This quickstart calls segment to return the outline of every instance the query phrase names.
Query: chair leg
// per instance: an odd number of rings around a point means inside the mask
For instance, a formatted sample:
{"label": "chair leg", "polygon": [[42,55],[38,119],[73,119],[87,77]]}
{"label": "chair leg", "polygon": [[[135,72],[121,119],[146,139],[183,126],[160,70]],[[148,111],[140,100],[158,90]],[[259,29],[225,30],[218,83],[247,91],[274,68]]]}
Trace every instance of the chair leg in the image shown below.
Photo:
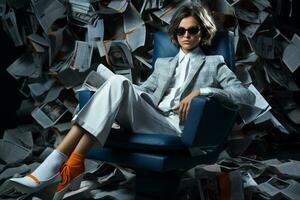
{"label": "chair leg", "polygon": [[182,173],[182,172],[178,171],[164,172],[166,173],[138,171],[136,173],[136,186],[135,199],[138,200],[175,200]]}

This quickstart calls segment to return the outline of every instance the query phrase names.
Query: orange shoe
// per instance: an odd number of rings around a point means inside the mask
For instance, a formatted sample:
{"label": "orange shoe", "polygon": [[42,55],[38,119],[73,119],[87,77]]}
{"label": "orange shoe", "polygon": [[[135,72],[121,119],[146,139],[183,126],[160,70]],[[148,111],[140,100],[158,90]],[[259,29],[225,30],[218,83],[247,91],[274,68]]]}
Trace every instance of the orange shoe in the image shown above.
{"label": "orange shoe", "polygon": [[70,190],[75,190],[79,189],[81,181],[82,181],[84,169],[84,156],[80,154],[73,152],[68,160],[61,168],[60,173],[61,177],[61,181],[57,187],[56,192],[53,198],[55,200],[59,200],[63,198],[64,194]]}

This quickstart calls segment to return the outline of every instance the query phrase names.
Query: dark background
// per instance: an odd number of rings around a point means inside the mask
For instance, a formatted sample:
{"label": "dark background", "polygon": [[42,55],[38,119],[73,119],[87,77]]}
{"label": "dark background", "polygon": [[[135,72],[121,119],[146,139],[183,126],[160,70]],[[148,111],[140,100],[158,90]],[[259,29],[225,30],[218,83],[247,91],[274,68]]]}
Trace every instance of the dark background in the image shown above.
{"label": "dark background", "polygon": [[22,99],[22,94],[18,90],[17,82],[11,75],[7,73],[6,68],[16,59],[24,52],[24,47],[20,47],[16,48],[13,42],[7,35],[4,31],[1,23],[0,30],[0,93],[1,91],[0,100],[0,113],[1,117],[0,122],[0,135],[2,135],[3,131],[8,128],[12,128],[16,126],[18,122],[16,115],[16,110],[19,106]]}

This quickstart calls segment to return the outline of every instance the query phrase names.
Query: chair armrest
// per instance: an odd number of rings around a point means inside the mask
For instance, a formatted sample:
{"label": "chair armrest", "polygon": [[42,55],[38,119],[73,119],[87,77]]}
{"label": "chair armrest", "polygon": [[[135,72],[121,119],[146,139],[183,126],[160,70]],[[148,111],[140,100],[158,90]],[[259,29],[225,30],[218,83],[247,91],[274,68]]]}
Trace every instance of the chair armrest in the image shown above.
{"label": "chair armrest", "polygon": [[184,144],[189,147],[202,147],[203,149],[211,147],[217,147],[221,144],[226,142],[227,137],[233,126],[236,118],[237,112],[237,106],[227,107],[223,105],[215,99],[204,96],[199,96],[194,98],[193,98],[185,124],[181,139]]}
{"label": "chair armrest", "polygon": [[87,89],[85,90],[81,90],[78,92],[79,96],[79,109],[82,109],[87,102],[88,102],[91,97],[95,92],[91,91]]}

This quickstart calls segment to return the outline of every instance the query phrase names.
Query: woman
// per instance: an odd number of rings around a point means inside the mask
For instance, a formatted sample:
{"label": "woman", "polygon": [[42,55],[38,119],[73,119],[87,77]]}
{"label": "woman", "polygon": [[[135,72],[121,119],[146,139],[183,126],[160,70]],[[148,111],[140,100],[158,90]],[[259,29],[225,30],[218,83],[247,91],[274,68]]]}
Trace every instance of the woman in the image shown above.
{"label": "woman", "polygon": [[148,79],[140,86],[134,85],[124,77],[116,75],[112,76],[93,96],[89,101],[72,120],[73,126],[58,147],[44,161],[38,168],[29,175],[22,178],[12,178],[11,180],[28,188],[32,191],[36,191],[50,184],[61,177],[61,181],[57,188],[55,199],[60,199],[68,189],[76,189],[80,182],[84,168],[84,156],[89,149],[96,141],[104,145],[112,125],[115,120],[122,126],[136,132],[144,132],[151,133],[160,132],[180,136],[182,129],[181,125],[186,119],[192,98],[199,95],[207,95],[217,97],[220,101],[241,104],[253,104],[255,97],[248,89],[244,88],[234,74],[226,65],[222,56],[205,56],[199,46],[209,44],[216,31],[216,27],[208,10],[198,4],[183,5],[174,15],[169,26],[168,32],[173,42],[180,47],[180,52],[173,58],[158,58],[155,64],[154,71]]}

